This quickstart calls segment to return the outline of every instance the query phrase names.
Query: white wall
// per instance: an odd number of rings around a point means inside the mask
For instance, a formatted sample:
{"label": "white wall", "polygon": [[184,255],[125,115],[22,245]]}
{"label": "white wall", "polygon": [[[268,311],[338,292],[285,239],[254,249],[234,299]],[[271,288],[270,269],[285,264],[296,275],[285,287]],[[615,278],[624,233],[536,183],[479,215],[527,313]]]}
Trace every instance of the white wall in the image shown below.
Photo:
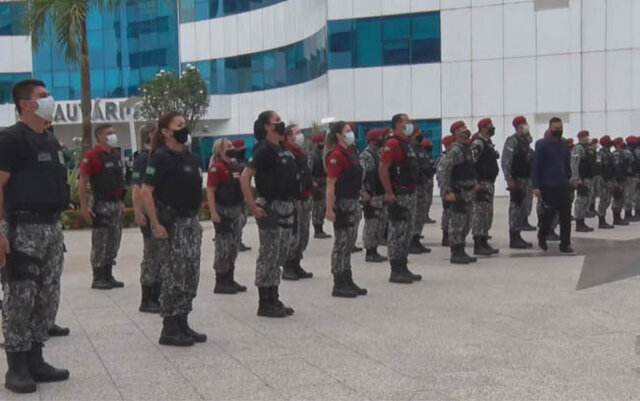
{"label": "white wall", "polygon": [[0,57],[0,73],[11,73],[32,72],[32,55],[30,39],[28,36],[0,36],[0,47],[2,54]]}

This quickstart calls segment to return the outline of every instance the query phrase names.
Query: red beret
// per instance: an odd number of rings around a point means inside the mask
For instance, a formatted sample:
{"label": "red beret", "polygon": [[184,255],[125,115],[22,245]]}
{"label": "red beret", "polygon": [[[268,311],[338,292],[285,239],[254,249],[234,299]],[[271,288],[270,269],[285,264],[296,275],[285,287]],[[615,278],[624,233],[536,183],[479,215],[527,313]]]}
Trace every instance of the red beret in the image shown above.
{"label": "red beret", "polygon": [[412,134],[415,134],[420,132],[420,127],[416,125],[415,124],[413,130]]}
{"label": "red beret", "polygon": [[610,145],[612,141],[610,136],[608,135],[604,135],[604,136],[600,138],[600,144],[603,145]]}
{"label": "red beret", "polygon": [[627,144],[635,143],[636,141],[636,137],[631,135],[627,137],[626,138],[625,140]]}
{"label": "red beret", "polygon": [[456,130],[466,125],[464,121],[460,120],[455,122],[450,126],[450,133],[453,134],[454,134]]}
{"label": "red beret", "polygon": [[613,139],[612,143],[614,144],[612,145],[618,146],[622,145],[624,142],[623,138],[622,137],[618,137],[614,139]]}
{"label": "red beret", "polygon": [[431,141],[429,140],[431,139],[423,139],[422,143],[421,141],[421,146],[426,147],[431,147],[432,145]]}
{"label": "red beret", "polygon": [[585,130],[581,130],[583,131],[578,132],[577,137],[578,139],[582,139],[582,138],[590,136],[589,135],[589,131]]}
{"label": "red beret", "polygon": [[479,137],[479,133],[477,132],[473,134],[470,139],[472,141],[478,138]]}
{"label": "red beret", "polygon": [[477,123],[477,127],[480,129],[489,125],[492,124],[492,120],[489,118],[484,118]]}
{"label": "red beret", "polygon": [[574,145],[574,141],[573,138],[568,138],[567,140],[567,144],[570,145]]}
{"label": "red beret", "polygon": [[444,137],[442,140],[442,144],[446,147],[448,147],[455,139],[456,138],[452,135],[451,135]]}
{"label": "red beret", "polygon": [[312,137],[312,142],[317,143],[325,142],[324,141],[324,136],[321,134],[314,134]]}
{"label": "red beret", "polygon": [[526,124],[527,122],[526,118],[523,116],[518,116],[514,118],[512,122],[513,126],[516,127],[523,124]]}
{"label": "red beret", "polygon": [[598,143],[598,139],[596,138],[592,138],[591,143],[591,145],[597,145]]}
{"label": "red beret", "polygon": [[233,139],[232,141],[233,147],[239,149],[245,147],[245,142],[243,139],[239,138],[235,139]]}
{"label": "red beret", "polygon": [[366,135],[366,140],[368,141],[372,141],[377,139],[383,135],[384,135],[384,130],[382,129],[372,129],[368,131]]}

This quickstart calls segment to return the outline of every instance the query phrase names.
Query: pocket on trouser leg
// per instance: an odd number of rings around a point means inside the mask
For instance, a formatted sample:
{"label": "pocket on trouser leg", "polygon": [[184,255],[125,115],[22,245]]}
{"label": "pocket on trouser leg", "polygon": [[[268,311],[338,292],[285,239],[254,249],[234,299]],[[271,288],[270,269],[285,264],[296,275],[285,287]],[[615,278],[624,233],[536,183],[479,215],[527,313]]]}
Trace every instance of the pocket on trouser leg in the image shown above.
{"label": "pocket on trouser leg", "polygon": [[395,202],[388,204],[387,209],[388,207],[388,217],[390,221],[397,222],[404,221],[408,219],[409,211],[404,207]]}

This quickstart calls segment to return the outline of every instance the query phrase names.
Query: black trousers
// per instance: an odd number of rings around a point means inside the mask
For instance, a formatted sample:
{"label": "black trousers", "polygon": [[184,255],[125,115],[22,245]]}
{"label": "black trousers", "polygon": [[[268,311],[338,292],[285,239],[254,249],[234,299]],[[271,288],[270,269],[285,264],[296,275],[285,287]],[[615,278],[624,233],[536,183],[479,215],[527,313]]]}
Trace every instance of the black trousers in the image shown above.
{"label": "black trousers", "polygon": [[571,222],[570,218],[571,214],[571,205],[568,186],[562,187],[541,187],[540,189],[543,205],[543,210],[541,218],[541,222],[538,234],[538,239],[544,239],[549,232],[555,214],[558,213],[560,229],[561,247],[570,246]]}

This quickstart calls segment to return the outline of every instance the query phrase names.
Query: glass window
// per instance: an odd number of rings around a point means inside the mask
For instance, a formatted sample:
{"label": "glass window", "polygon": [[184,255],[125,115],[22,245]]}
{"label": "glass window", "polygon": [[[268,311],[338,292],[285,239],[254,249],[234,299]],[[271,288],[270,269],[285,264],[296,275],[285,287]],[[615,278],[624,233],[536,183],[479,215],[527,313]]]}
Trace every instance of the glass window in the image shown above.
{"label": "glass window", "polygon": [[26,79],[31,77],[31,73],[0,73],[0,104],[7,103],[13,103],[12,95],[11,90],[14,83],[19,80]]}
{"label": "glass window", "polygon": [[332,68],[351,68],[353,65],[353,51],[354,47],[353,30],[353,21],[349,20],[342,20],[340,21],[333,21],[329,24],[328,43],[330,51],[329,56],[329,63]]}
{"label": "glass window", "polygon": [[356,38],[357,54],[357,66],[361,67],[378,66],[382,65],[382,43],[381,39],[382,35],[382,27],[379,19],[364,19],[356,22],[357,32]]}
{"label": "glass window", "polygon": [[180,22],[183,23],[222,17],[250,11],[274,5],[286,0],[178,0],[180,9]]}

